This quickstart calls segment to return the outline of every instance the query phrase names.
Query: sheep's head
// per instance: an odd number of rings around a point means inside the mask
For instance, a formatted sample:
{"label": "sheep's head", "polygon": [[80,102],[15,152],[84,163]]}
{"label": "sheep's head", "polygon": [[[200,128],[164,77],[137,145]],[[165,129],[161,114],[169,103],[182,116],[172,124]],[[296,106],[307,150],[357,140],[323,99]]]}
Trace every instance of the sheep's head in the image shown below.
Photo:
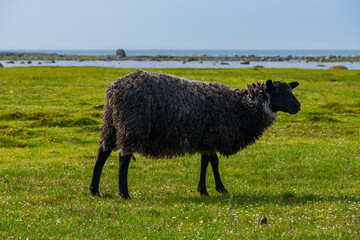
{"label": "sheep's head", "polygon": [[270,96],[270,101],[269,106],[272,111],[276,112],[281,111],[286,112],[292,114],[296,114],[300,109],[301,104],[299,102],[293,94],[292,89],[296,88],[299,84],[298,82],[284,83],[286,82],[268,80],[266,83],[266,91]]}

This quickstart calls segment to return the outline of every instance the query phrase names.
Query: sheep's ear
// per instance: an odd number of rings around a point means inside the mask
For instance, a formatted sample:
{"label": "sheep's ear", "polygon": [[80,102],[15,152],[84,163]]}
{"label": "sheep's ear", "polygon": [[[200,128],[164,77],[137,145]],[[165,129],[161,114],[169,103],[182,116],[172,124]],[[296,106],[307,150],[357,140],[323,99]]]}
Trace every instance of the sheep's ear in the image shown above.
{"label": "sheep's ear", "polygon": [[292,89],[296,88],[299,84],[298,82],[293,82],[289,83],[289,84]]}
{"label": "sheep's ear", "polygon": [[274,88],[272,80],[268,80],[267,79],[266,84],[267,89],[269,92],[273,90]]}

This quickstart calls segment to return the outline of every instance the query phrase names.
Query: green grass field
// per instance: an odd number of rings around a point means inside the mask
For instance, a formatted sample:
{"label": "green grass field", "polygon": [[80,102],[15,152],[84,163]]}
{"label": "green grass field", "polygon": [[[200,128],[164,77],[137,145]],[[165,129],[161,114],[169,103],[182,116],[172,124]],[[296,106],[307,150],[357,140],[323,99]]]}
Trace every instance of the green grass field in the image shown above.
{"label": "green grass field", "polygon": [[[280,69],[230,69],[224,70],[164,69],[151,71],[164,72],[194,80],[221,82],[235,88],[245,88],[247,83],[269,79],[289,82],[298,81],[301,85],[293,91],[302,105],[302,111],[295,115],[280,113],[278,120],[257,143],[228,158],[220,155],[220,173],[229,194],[223,195],[216,192],[212,171],[208,169],[207,183],[210,197],[202,197],[196,192],[200,171],[200,155],[155,160],[136,155],[137,161],[130,162],[129,177],[129,189],[132,200],[122,200],[117,194],[117,182],[118,154],[113,152],[105,165],[100,185],[101,197],[92,197],[88,189],[97,152],[104,96],[107,85],[133,70],[89,67],[31,67],[27,68],[0,68],[0,239],[85,239],[244,239],[248,238],[265,239],[301,239],[308,238],[331,239],[360,239],[360,71]],[[268,224],[260,225],[257,220],[264,216],[268,217]]]}

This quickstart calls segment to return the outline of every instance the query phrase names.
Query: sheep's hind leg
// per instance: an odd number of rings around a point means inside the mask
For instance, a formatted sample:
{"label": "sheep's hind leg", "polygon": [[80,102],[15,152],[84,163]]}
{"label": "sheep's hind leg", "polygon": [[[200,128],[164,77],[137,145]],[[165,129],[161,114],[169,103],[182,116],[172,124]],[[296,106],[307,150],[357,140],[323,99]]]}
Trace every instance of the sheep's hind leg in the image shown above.
{"label": "sheep's hind leg", "polygon": [[209,195],[206,188],[206,172],[210,158],[208,155],[205,154],[201,156],[201,169],[200,178],[199,182],[198,189],[197,189],[200,194],[204,196],[208,196]]}
{"label": "sheep's hind leg", "polygon": [[103,167],[107,159],[111,153],[112,151],[112,149],[104,151],[102,146],[100,146],[98,151],[97,160],[94,167],[93,172],[92,178],[91,182],[89,186],[91,193],[94,196],[100,196],[99,190],[99,186],[101,174]]}
{"label": "sheep's hind leg", "polygon": [[219,170],[218,165],[219,167],[219,160],[217,155],[215,153],[214,155],[210,157],[210,163],[212,167],[215,180],[216,187],[216,191],[218,191],[220,193],[226,193],[228,192],[225,188],[220,177]]}
{"label": "sheep's hind leg", "polygon": [[127,184],[128,170],[129,165],[132,155],[133,154],[122,156],[119,153],[119,172],[118,170],[119,178],[119,194],[122,198],[127,199],[131,198],[130,197],[128,191],[128,182]]}

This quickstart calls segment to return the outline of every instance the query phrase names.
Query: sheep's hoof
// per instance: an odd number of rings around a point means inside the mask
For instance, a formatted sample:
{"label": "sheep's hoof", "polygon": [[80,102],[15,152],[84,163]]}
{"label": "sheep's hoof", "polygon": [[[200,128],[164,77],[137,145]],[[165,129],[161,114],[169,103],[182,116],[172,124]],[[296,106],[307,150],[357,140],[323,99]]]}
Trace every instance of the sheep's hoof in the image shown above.
{"label": "sheep's hoof", "polygon": [[198,193],[199,192],[201,196],[209,196],[209,195],[206,189],[204,190],[198,189]]}
{"label": "sheep's hoof", "polygon": [[222,187],[218,187],[217,186],[216,191],[223,194],[228,193],[228,192],[223,185]]}
{"label": "sheep's hoof", "polygon": [[89,187],[92,195],[95,196],[100,196],[100,194],[98,190],[98,188],[95,188]]}
{"label": "sheep's hoof", "polygon": [[130,194],[127,194],[119,193],[120,197],[126,200],[126,199],[130,199],[132,198],[128,195]]}

